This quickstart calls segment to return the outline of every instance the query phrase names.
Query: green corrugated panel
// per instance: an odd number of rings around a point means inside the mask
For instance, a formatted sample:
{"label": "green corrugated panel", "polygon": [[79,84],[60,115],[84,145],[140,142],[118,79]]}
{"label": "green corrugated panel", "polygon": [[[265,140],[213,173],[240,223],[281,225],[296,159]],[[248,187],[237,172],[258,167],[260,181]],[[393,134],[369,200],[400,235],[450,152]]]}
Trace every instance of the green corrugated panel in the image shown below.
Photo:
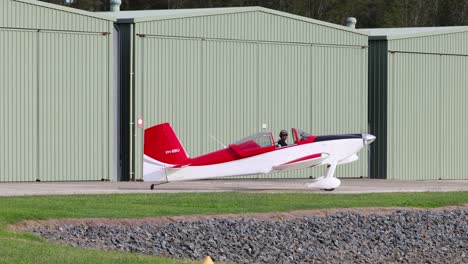
{"label": "green corrugated panel", "polygon": [[38,50],[40,55],[39,60],[39,106],[39,178],[43,181],[92,180],[110,179],[109,164],[112,160],[113,154],[109,153],[109,144],[113,141],[109,131],[111,124],[108,119],[114,119],[110,105],[109,94],[112,90],[109,80],[109,36],[103,36],[99,34],[83,34],[52,32],[46,32],[40,31],[39,36]]}
{"label": "green corrugated panel", "polygon": [[[227,144],[247,135],[261,130],[264,123],[275,135],[283,128],[299,127],[317,134],[358,133],[367,131],[367,48],[321,46],[263,43],[178,38],[150,37],[136,37],[136,107],[135,118],[144,117],[145,128],[163,122],[171,122],[190,155],[195,156],[221,148],[209,135]],[[340,167],[336,173],[341,176],[367,176],[367,154],[363,152],[360,162]],[[137,128],[136,157],[136,178],[141,178],[143,130]],[[271,175],[267,177],[308,177],[310,173],[321,174],[320,170]]]}
{"label": "green corrugated panel", "polygon": [[440,145],[441,149],[437,156],[441,159],[441,173],[440,178],[445,179],[463,179],[468,180],[468,163],[465,161],[468,156],[468,137],[466,131],[468,131],[468,127],[466,114],[468,113],[468,74],[468,56],[441,56],[441,85],[439,88],[441,91],[441,97],[438,107],[441,119],[438,140],[440,140]]}
{"label": "green corrugated panel", "polygon": [[165,39],[148,37],[142,38],[141,45],[144,45],[138,73],[143,80],[143,109],[142,116],[146,127],[165,122],[171,122],[185,148],[190,156],[199,155],[202,145],[200,141],[203,130],[203,121],[204,117],[202,104],[204,95],[202,91],[201,82],[201,40],[181,39]]}
{"label": "green corrugated panel", "polygon": [[441,57],[437,55],[425,54],[389,53],[388,118],[388,179],[395,179],[420,180],[438,179],[442,176],[444,164],[441,163],[441,144],[443,140],[443,127],[441,121],[441,107],[440,100],[442,95],[440,67]]}
{"label": "green corrugated panel", "polygon": [[387,40],[371,40],[369,46],[369,99],[368,103],[369,107],[369,122],[370,132],[377,137],[376,141],[370,145],[371,158],[370,161],[370,178],[386,179],[387,175],[387,84],[388,86],[387,79]]}
{"label": "green corrugated panel", "polygon": [[37,57],[38,55],[36,45],[37,33],[30,31],[16,31],[0,29],[0,136],[0,167],[2,171],[0,174],[0,181],[31,181],[36,180],[37,174],[38,151],[37,142],[37,127],[38,123],[37,112]]}
{"label": "green corrugated panel", "polygon": [[314,23],[305,19],[296,19],[285,13],[277,12],[272,13],[266,9],[262,10],[202,16],[163,19],[138,23],[139,25],[137,33],[142,34],[162,36],[187,37],[214,39],[285,42],[306,43],[311,43],[333,45],[367,46],[367,36],[361,33],[353,32],[348,29],[340,29],[339,26],[329,27],[322,24]]}
{"label": "green corrugated panel", "polygon": [[389,41],[388,49],[391,51],[410,52],[426,53],[443,54],[453,54],[458,55],[463,54],[468,55],[468,46],[465,44],[468,43],[468,32],[457,32],[455,33],[451,33],[435,35],[424,36],[405,38],[397,39]]}
{"label": "green corrugated panel", "polygon": [[0,27],[7,28],[37,29],[54,30],[78,31],[87,32],[109,32],[109,25],[112,25],[113,19],[100,17],[90,12],[82,11],[77,9],[69,8],[51,4],[44,3],[39,1],[23,0],[0,0]]}
{"label": "green corrugated panel", "polygon": [[[366,70],[367,50],[359,48],[343,48],[320,46],[298,45],[264,44],[259,47],[260,62],[259,67],[259,84],[262,97],[260,101],[260,121],[269,125],[277,139],[280,129],[296,127],[309,131],[314,134],[363,133],[367,131],[367,74]],[[352,164],[341,166],[337,169],[337,175],[341,177],[348,177],[367,176],[367,156],[364,150],[360,155],[361,161]],[[306,177],[312,174],[316,176],[323,173],[321,169],[314,169],[287,173],[283,175]]]}
{"label": "green corrugated panel", "polygon": [[[312,118],[312,125],[310,129],[316,130],[315,134],[359,133],[368,133],[368,105],[367,58],[368,50],[361,48],[317,47],[312,47],[313,52],[312,57],[313,64],[312,71],[312,88],[315,92],[312,96],[311,104],[313,108],[311,112],[315,114]],[[368,176],[368,159],[367,150],[365,149],[359,153],[360,161],[338,167],[336,174],[340,177],[347,177]]]}
{"label": "green corrugated panel", "polygon": [[[201,136],[202,132],[202,99],[203,95],[201,91],[201,40],[156,38],[150,37],[136,37],[135,75],[136,85],[139,89],[135,97],[135,120],[141,116],[144,120],[144,127],[147,128],[159,123],[170,122],[187,152],[191,156],[199,155],[202,148]],[[143,129],[136,128],[137,140],[135,148],[135,171],[137,178],[141,178],[142,155],[143,151],[142,146]]]}
{"label": "green corrugated panel", "polygon": [[257,45],[253,43],[247,43],[227,41],[203,41],[202,52],[203,56],[202,73],[202,99],[200,103],[202,107],[202,115],[200,119],[203,125],[200,139],[202,143],[201,148],[195,152],[198,155],[221,149],[222,145],[212,138],[213,137],[227,145],[236,141],[248,135],[252,134],[261,130],[261,125],[258,119],[259,102],[264,98],[258,91],[257,74],[258,76],[257,59]]}

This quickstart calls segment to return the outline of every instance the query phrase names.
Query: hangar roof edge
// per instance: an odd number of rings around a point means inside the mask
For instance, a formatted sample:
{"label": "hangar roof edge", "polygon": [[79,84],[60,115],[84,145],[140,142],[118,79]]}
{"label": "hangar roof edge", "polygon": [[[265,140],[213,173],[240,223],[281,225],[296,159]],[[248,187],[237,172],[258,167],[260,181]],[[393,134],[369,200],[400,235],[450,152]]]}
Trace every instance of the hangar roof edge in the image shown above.
{"label": "hangar roof edge", "polygon": [[288,18],[302,21],[304,22],[317,24],[323,26],[345,31],[361,35],[368,36],[366,32],[361,31],[340,25],[313,19],[275,10],[257,6],[250,7],[240,7],[218,8],[179,9],[151,10],[120,11],[118,12],[96,12],[100,15],[107,16],[117,19],[117,22],[126,23],[134,23],[151,21],[172,19],[205,16],[237,13],[252,12],[262,12],[274,15],[282,16]]}
{"label": "hangar roof edge", "polygon": [[70,13],[86,16],[97,19],[98,19],[116,22],[116,19],[111,17],[100,15],[96,13],[69,7],[40,1],[34,0],[9,0],[11,1],[23,3],[32,5],[42,7],[53,9],[65,12]]}
{"label": "hangar roof edge", "polygon": [[381,39],[392,40],[413,38],[438,35],[458,33],[461,32],[468,32],[468,26],[454,26],[450,27],[420,27],[398,28],[383,28],[361,29],[357,30],[368,33],[370,40],[383,40]]}

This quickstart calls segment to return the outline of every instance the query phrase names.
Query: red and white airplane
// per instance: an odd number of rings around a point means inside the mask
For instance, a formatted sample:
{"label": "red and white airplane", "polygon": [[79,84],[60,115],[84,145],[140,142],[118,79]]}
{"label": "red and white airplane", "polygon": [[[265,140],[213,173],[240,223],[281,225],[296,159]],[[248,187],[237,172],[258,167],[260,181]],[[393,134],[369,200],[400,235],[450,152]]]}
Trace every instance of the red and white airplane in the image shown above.
{"label": "red and white airplane", "polygon": [[276,146],[275,141],[271,132],[260,132],[240,140],[223,149],[190,159],[169,123],[164,123],[146,129],[144,133],[144,147],[143,178],[144,182],[156,182],[150,186],[152,190],[156,184],[179,181],[206,179],[230,176],[256,174],[263,174],[275,172],[301,169],[323,165],[327,165],[327,175],[318,178],[306,186],[327,190],[332,190],[340,185],[340,180],[333,176],[337,165],[349,163],[358,160],[357,153],[365,146],[373,142],[377,138],[369,134],[353,134],[316,136],[309,134],[302,130],[293,128],[292,133],[294,144],[283,147]]}

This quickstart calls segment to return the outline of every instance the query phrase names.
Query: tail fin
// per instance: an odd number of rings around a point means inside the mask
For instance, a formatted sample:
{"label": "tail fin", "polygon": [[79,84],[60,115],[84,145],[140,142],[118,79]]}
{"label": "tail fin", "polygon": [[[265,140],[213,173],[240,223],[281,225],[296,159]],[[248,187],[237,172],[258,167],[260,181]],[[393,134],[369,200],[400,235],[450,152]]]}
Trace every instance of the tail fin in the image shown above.
{"label": "tail fin", "polygon": [[144,136],[144,154],[160,162],[173,165],[182,165],[186,163],[189,158],[171,126],[169,123],[164,123],[145,129]]}

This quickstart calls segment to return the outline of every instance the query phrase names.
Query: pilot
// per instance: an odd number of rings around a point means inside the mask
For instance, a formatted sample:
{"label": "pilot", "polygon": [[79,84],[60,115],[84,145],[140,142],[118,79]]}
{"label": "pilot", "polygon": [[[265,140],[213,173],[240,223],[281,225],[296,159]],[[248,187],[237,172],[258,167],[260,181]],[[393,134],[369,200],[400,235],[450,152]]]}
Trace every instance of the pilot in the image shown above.
{"label": "pilot", "polygon": [[285,130],[281,130],[279,136],[280,138],[277,143],[279,147],[284,147],[288,145],[286,142],[287,136],[288,136],[288,132]]}

